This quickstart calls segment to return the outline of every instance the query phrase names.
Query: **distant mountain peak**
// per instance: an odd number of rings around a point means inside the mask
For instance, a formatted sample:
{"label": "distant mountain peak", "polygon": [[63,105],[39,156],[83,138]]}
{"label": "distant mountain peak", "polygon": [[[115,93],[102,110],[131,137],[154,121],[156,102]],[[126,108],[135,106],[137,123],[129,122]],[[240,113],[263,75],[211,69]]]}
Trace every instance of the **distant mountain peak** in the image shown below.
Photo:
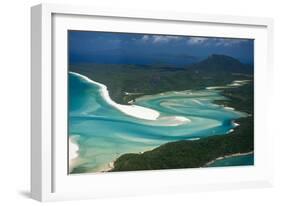
{"label": "distant mountain peak", "polygon": [[252,73],[253,71],[252,67],[248,65],[242,63],[238,60],[230,56],[218,54],[212,54],[205,59],[189,67],[190,69],[194,69],[199,71],[220,72],[227,72],[236,73],[234,72],[241,73],[239,72],[246,73]]}
{"label": "distant mountain peak", "polygon": [[209,56],[208,57],[208,58],[204,60],[214,61],[225,62],[229,62],[227,63],[233,62],[242,64],[239,60],[234,58],[230,56],[218,54],[213,54]]}

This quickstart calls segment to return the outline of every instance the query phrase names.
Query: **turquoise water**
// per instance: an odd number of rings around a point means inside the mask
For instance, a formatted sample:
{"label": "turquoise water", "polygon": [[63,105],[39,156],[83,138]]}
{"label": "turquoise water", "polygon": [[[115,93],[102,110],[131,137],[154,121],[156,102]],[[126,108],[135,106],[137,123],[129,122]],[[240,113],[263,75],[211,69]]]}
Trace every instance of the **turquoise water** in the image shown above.
{"label": "turquoise water", "polygon": [[[246,114],[211,103],[215,100],[225,100],[226,98],[221,95],[219,91],[213,90],[167,92],[155,95],[144,96],[137,99],[134,104],[156,110],[161,114],[156,120],[149,120],[141,119],[131,116],[125,114],[107,102],[104,98],[101,92],[101,86],[89,81],[82,77],[73,73],[69,73],[69,131],[70,137],[76,141],[79,146],[79,157],[76,166],[82,168],[88,172],[92,172],[101,171],[107,168],[109,163],[113,161],[122,154],[129,153],[137,153],[153,149],[164,143],[172,141],[193,139],[198,137],[203,138],[213,135],[224,134],[230,132],[235,127],[234,120],[246,115]],[[175,117],[189,120],[181,122],[175,120]]]}
{"label": "turquoise water", "polygon": [[227,166],[237,166],[250,165],[254,165],[254,154],[249,154],[247,155],[237,156],[225,158],[220,160],[217,160],[213,163],[207,166],[210,167]]}

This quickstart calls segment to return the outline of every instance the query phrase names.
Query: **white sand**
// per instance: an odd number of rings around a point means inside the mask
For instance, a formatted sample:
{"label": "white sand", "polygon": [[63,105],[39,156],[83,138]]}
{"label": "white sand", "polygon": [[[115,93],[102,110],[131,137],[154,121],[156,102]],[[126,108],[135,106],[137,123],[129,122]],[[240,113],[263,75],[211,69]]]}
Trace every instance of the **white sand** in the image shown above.
{"label": "white sand", "polygon": [[236,123],[233,119],[232,124],[235,128],[236,127],[240,126],[240,124]]}
{"label": "white sand", "polygon": [[69,169],[71,172],[73,168],[77,157],[79,156],[79,147],[75,142],[72,137],[69,137]]}
{"label": "white sand", "polygon": [[193,100],[192,101],[200,105],[203,105],[199,100],[195,99]]}
{"label": "white sand", "polygon": [[224,106],[224,109],[231,110],[236,110],[234,108],[230,107]]}
{"label": "white sand", "polygon": [[227,133],[228,134],[234,132],[234,129],[230,129]]}
{"label": "white sand", "polygon": [[211,87],[206,87],[207,90],[212,90],[221,89],[225,89],[229,87],[227,86],[209,86]]}
{"label": "white sand", "polygon": [[225,86],[214,86],[206,87],[207,90],[213,90],[220,89],[224,89],[236,87],[242,86],[252,81],[250,80],[234,80],[232,83],[228,84]]}
{"label": "white sand", "polygon": [[117,109],[126,114],[130,116],[132,116],[141,119],[151,120],[155,120],[159,117],[160,113],[159,112],[149,108],[141,107],[143,106],[131,105],[124,105],[118,104],[111,99],[109,95],[109,93],[106,86],[100,83],[96,82],[92,80],[87,77],[77,73],[71,72],[69,73],[71,73],[78,76],[91,83],[95,84],[99,86],[101,90],[101,93],[106,102]]}
{"label": "white sand", "polygon": [[200,140],[200,138],[189,138],[191,139],[187,139],[185,140],[192,141]]}
{"label": "white sand", "polygon": [[116,159],[115,160],[108,163],[102,166],[97,170],[93,170],[92,172],[99,172],[103,173],[104,172],[108,172],[112,170],[113,168],[114,170],[114,163]]}
{"label": "white sand", "polygon": [[184,124],[190,123],[191,121],[191,120],[185,117],[181,116],[169,116],[165,117],[163,117],[156,119],[158,120],[160,120],[154,124],[156,125],[161,126],[178,126]]}

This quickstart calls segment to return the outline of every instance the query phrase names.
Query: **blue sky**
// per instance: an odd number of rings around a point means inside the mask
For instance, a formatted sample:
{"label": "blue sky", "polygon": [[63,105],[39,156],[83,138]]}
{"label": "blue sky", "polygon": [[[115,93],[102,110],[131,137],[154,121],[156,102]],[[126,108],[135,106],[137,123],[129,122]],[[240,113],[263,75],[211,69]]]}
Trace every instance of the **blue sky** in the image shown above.
{"label": "blue sky", "polygon": [[254,40],[244,39],[214,38],[206,37],[177,36],[167,35],[136,34],[122,33],[115,33],[84,31],[69,31],[69,61],[71,64],[78,63],[84,63],[135,64],[158,64],[182,66],[199,61],[212,54],[222,54],[234,57],[245,63],[253,63]]}

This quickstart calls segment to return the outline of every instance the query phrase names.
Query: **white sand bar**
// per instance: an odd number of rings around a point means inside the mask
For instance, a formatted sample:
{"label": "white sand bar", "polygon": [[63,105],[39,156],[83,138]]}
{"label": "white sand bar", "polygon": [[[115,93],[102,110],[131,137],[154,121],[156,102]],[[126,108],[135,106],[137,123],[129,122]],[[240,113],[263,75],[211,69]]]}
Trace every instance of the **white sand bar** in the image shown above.
{"label": "white sand bar", "polygon": [[106,102],[120,111],[130,116],[132,116],[140,119],[151,120],[155,120],[159,117],[160,113],[158,111],[140,106],[136,105],[124,105],[118,104],[111,99],[109,95],[109,93],[106,86],[100,83],[94,81],[85,76],[82,75],[74,72],[70,72],[70,73],[80,77],[89,82],[99,86],[101,90],[101,93]]}

